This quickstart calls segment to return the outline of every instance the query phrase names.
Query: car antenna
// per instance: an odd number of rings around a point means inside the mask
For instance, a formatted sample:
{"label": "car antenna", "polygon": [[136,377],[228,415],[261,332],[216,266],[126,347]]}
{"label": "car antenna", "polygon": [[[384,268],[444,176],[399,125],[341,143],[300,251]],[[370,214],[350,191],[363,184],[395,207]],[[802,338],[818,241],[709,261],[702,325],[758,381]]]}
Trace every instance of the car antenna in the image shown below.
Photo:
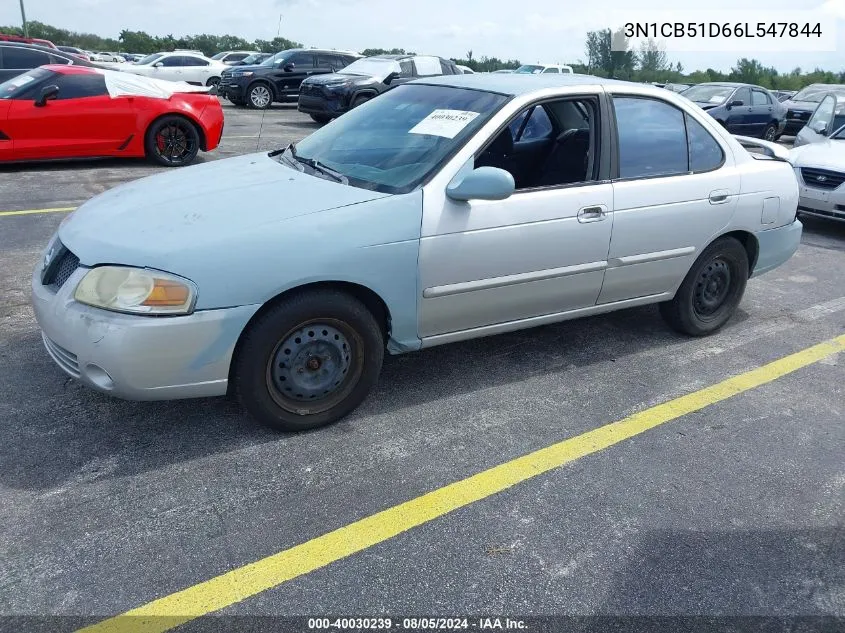
{"label": "car antenna", "polygon": [[[272,105],[272,90],[271,92],[271,101],[267,108],[263,109],[259,128],[259,132],[256,145],[256,153],[260,148],[260,142],[261,136],[263,129],[263,125],[266,112]],[[283,14],[280,13],[277,31],[276,40],[280,37],[281,26],[282,22]]]}

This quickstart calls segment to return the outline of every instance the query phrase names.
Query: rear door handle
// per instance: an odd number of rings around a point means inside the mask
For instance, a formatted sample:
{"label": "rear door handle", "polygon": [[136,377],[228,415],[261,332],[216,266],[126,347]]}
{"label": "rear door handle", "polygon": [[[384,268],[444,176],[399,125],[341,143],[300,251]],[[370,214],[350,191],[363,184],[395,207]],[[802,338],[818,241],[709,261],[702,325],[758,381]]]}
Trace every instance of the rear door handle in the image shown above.
{"label": "rear door handle", "polygon": [[593,206],[582,207],[578,212],[577,216],[579,223],[585,223],[601,221],[607,218],[607,207],[604,205],[591,205]]}
{"label": "rear door handle", "polygon": [[721,204],[727,202],[730,196],[730,192],[726,190],[716,190],[711,192],[709,196],[709,200],[711,204]]}

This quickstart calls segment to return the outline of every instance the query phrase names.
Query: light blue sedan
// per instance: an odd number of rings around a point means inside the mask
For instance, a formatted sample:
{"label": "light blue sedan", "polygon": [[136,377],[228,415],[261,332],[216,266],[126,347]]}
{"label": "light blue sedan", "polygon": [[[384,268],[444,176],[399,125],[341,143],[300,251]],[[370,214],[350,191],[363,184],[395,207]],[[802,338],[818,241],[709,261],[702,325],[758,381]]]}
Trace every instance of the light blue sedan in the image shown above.
{"label": "light blue sedan", "polygon": [[94,388],[125,398],[153,400],[237,394],[247,410],[264,423],[283,430],[307,430],[339,419],[360,404],[377,382],[385,351],[397,353],[656,302],[671,327],[691,335],[709,334],[724,326],[741,301],[748,277],[764,273],[787,261],[799,245],[802,227],[795,217],[799,190],[791,166],[777,157],[754,156],[687,98],[653,87],[581,76],[478,74],[432,78],[398,86],[287,148],[195,166],[122,185],[87,202],[61,224],[32,276],[33,305],[47,351],[64,371]]}

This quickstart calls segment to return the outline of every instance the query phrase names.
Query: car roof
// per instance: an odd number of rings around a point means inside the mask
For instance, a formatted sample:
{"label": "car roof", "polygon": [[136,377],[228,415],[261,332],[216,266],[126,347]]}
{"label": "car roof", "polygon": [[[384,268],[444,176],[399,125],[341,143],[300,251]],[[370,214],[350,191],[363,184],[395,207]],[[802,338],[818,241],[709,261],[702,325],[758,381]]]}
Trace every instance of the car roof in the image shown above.
{"label": "car roof", "polygon": [[509,73],[474,73],[476,74],[445,75],[419,79],[412,82],[418,84],[441,85],[482,90],[513,96],[527,94],[532,92],[550,88],[605,85],[618,85],[649,89],[656,95],[664,95],[664,89],[631,82],[609,79],[589,75],[571,74],[542,74],[536,75]]}
{"label": "car roof", "polygon": [[5,47],[10,47],[30,49],[42,52],[58,57],[69,59],[76,65],[93,65],[83,59],[65,51],[44,46],[29,44],[18,42],[4,41],[0,41],[0,46]]}

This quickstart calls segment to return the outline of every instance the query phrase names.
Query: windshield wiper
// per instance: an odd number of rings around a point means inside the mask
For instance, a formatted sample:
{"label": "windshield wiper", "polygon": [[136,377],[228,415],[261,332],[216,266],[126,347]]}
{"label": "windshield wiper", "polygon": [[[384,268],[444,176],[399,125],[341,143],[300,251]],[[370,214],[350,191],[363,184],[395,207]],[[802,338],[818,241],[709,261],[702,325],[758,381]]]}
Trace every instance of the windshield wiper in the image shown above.
{"label": "windshield wiper", "polygon": [[[348,178],[339,172],[327,166],[316,159],[301,157],[296,152],[295,143],[291,142],[287,147],[270,152],[271,157],[280,156],[288,161],[291,165],[296,166],[298,163],[306,166],[331,178],[337,182],[343,184],[348,184]],[[294,160],[292,161],[284,154],[289,153]]]}

